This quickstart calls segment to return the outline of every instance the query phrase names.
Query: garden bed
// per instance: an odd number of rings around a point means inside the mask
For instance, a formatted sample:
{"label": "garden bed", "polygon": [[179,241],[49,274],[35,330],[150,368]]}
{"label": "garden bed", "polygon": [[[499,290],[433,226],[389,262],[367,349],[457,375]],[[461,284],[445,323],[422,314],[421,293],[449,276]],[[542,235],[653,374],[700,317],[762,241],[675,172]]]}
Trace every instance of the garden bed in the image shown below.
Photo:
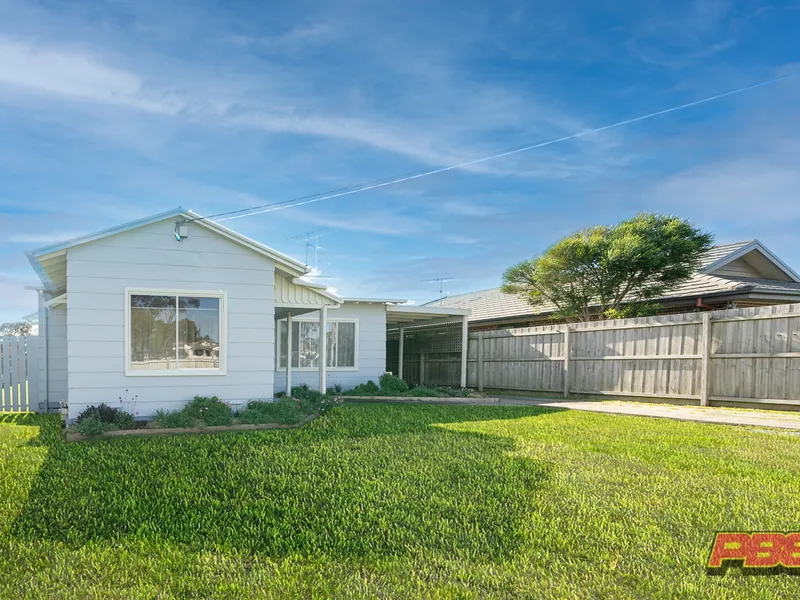
{"label": "garden bed", "polygon": [[230,404],[214,396],[197,396],[180,410],[158,409],[148,421],[135,420],[138,413],[130,412],[103,404],[89,407],[78,416],[76,422],[67,428],[63,436],[66,441],[81,441],[89,439],[103,439],[197,433],[211,433],[229,431],[251,431],[265,429],[287,429],[300,426],[327,412],[339,401],[334,397],[301,387],[293,389],[293,397],[282,397],[272,401],[252,400],[244,407],[234,411]]}
{"label": "garden bed", "polygon": [[312,414],[296,424],[273,423],[253,424],[238,424],[226,426],[212,426],[177,428],[151,428],[121,429],[109,431],[96,435],[89,436],[83,435],[75,431],[64,431],[64,440],[70,442],[127,437],[147,437],[165,435],[214,433],[244,431],[254,431],[274,429],[291,429],[300,427],[317,418],[319,414]]}

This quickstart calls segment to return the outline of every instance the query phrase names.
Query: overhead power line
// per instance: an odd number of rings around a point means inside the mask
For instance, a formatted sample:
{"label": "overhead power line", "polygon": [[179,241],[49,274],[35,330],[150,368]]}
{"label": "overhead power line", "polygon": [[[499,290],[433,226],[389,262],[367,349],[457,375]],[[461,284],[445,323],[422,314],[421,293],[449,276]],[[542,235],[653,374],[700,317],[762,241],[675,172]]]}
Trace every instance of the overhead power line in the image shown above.
{"label": "overhead power line", "polygon": [[304,196],[272,203],[185,220],[180,224],[200,220],[213,220],[220,222],[301,206],[326,200],[376,189],[471,166],[513,155],[583,137],[686,109],[782,81],[800,75],[799,71],[783,75],[672,107],[592,129],[495,154],[439,168],[417,172],[406,175]]}

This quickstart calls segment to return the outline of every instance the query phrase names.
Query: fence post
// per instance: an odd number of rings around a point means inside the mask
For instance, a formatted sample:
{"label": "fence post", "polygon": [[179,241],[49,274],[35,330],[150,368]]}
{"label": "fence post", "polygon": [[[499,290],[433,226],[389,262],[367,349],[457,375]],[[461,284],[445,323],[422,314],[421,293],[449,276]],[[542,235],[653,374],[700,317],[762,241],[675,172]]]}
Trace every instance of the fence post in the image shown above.
{"label": "fence post", "polygon": [[422,386],[424,385],[425,371],[425,353],[420,353],[419,379],[419,385]]}
{"label": "fence post", "polygon": [[566,399],[569,395],[570,373],[570,329],[569,325],[565,325],[563,330],[564,334],[564,346],[563,369],[563,380],[564,385],[563,394]]}
{"label": "fence post", "polygon": [[709,402],[710,376],[710,360],[712,340],[711,331],[711,312],[705,312],[702,316],[702,345],[703,343],[701,358],[701,378],[700,401],[700,406],[708,406]]}
{"label": "fence post", "polygon": [[484,347],[484,332],[480,330],[477,334],[477,388],[479,392],[482,392],[484,388],[483,379]]}

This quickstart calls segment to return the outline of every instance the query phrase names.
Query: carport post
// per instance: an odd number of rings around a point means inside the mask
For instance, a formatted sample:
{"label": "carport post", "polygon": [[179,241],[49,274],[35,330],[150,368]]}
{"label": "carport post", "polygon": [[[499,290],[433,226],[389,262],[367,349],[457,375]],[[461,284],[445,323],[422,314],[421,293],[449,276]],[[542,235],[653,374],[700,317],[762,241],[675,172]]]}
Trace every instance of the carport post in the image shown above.
{"label": "carport post", "polygon": [[292,347],[293,343],[292,330],[292,313],[288,311],[286,324],[287,328],[287,346],[286,351],[287,355],[286,372],[286,395],[291,397],[292,383]]}
{"label": "carport post", "polygon": [[469,330],[468,327],[468,316],[464,315],[462,318],[462,333],[461,356],[461,377],[460,386],[462,389],[467,387],[467,365],[468,343]]}
{"label": "carport post", "polygon": [[564,336],[563,345],[564,346],[563,353],[563,396],[568,399],[569,395],[571,358],[570,339],[570,329],[569,325],[565,325],[563,329]]}
{"label": "carport post", "polygon": [[319,350],[318,354],[319,360],[319,391],[324,394],[327,389],[327,306],[323,305],[320,310],[319,329]]}
{"label": "carport post", "polygon": [[398,350],[399,354],[398,361],[398,376],[401,380],[403,378],[404,354],[404,325],[400,323],[399,328],[399,346]]}

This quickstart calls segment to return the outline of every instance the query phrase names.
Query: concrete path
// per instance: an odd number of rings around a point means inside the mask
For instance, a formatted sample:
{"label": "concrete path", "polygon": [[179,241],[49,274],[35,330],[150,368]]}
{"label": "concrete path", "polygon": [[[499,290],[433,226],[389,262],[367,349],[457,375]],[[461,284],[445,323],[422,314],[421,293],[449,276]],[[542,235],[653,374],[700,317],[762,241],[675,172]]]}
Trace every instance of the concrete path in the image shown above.
{"label": "concrete path", "polygon": [[[713,423],[764,427],[794,430],[800,430],[800,413],[796,413],[715,407],[687,406],[626,401],[602,401],[558,400],[517,396],[501,396],[488,398],[449,398],[445,399],[403,398],[402,402],[432,404],[461,404],[503,406],[536,406],[604,413]],[[386,398],[376,398],[368,401],[386,401]],[[391,401],[401,401],[399,398]]]}
{"label": "concrete path", "polygon": [[652,417],[691,421],[800,430],[800,413],[794,414],[784,412],[714,407],[684,406],[679,405],[644,403],[628,401],[589,401],[571,400],[565,401],[512,396],[499,398],[499,405],[529,405],[615,414]]}

